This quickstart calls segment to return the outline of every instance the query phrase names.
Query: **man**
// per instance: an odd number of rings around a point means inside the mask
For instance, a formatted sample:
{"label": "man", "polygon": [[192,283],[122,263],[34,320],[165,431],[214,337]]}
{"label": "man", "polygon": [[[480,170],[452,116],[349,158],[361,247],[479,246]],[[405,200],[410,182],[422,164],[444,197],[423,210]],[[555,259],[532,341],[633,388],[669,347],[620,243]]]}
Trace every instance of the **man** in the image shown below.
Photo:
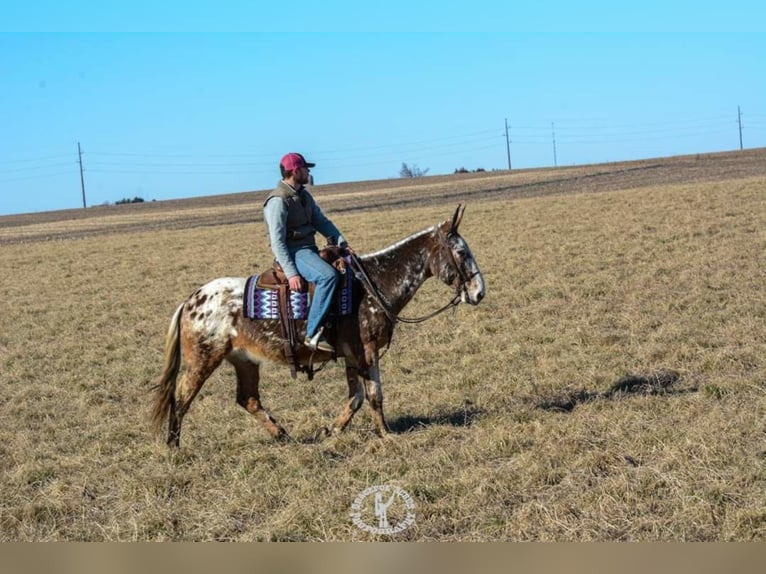
{"label": "man", "polygon": [[268,229],[270,244],[276,258],[287,276],[291,290],[301,290],[304,279],[315,284],[314,295],[310,307],[304,344],[312,350],[334,352],[334,347],[325,339],[322,323],[330,307],[339,276],[333,267],[320,258],[314,237],[317,232],[324,236],[330,244],[348,248],[348,244],[334,224],[326,217],[304,186],[310,181],[310,169],[316,164],[307,162],[300,153],[288,153],[279,161],[282,179],[264,202],[264,219]]}

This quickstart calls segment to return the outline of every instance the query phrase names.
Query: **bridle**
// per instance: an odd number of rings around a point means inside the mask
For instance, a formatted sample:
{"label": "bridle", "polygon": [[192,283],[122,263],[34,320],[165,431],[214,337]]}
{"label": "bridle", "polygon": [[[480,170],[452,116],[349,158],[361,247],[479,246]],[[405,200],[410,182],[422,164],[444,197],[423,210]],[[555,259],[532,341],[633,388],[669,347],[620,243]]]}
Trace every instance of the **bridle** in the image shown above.
{"label": "bridle", "polygon": [[461,282],[459,286],[455,288],[455,294],[451,301],[439,309],[425,316],[414,318],[407,318],[399,316],[392,310],[391,306],[366,272],[360,258],[355,254],[351,253],[350,258],[352,269],[355,275],[362,283],[367,291],[383,310],[392,327],[398,322],[409,324],[418,324],[430,319],[449,309],[457,306],[461,301],[461,295],[467,291],[467,284],[479,273],[478,271],[468,275],[459,264],[450,245],[449,240],[457,234],[453,225],[449,232],[445,234],[440,230],[437,235],[441,247],[445,248],[449,254],[453,266]]}
{"label": "bridle", "polygon": [[481,273],[478,270],[469,275],[464,270],[458,262],[450,245],[449,240],[457,234],[453,229],[441,240],[441,245],[445,247],[450,256],[453,265],[460,279],[460,285],[455,288],[456,292],[456,297],[460,297],[463,292],[467,292],[467,284],[475,277]]}

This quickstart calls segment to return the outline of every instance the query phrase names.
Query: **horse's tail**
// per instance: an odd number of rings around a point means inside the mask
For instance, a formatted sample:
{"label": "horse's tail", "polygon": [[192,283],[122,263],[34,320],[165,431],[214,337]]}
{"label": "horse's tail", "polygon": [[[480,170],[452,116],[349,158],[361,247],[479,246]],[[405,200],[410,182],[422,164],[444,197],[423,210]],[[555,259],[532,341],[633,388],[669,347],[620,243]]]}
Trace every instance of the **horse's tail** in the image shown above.
{"label": "horse's tail", "polygon": [[175,396],[176,382],[181,363],[180,318],[184,305],[180,304],[174,314],[167,333],[166,340],[163,371],[158,384],[154,387],[156,391],[151,416],[152,425],[156,433],[162,432],[162,427],[168,417],[169,413],[175,409]]}

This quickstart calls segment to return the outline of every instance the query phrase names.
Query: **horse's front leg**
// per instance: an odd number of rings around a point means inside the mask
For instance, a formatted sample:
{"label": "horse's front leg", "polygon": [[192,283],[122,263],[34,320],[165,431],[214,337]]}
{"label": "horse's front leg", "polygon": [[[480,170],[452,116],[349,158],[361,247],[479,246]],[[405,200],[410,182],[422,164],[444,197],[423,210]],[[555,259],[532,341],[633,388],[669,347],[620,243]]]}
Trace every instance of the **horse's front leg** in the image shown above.
{"label": "horse's front leg", "polygon": [[365,348],[366,359],[369,365],[365,379],[365,387],[366,397],[372,410],[372,415],[378,432],[381,436],[385,436],[390,433],[390,429],[385,419],[383,408],[383,394],[380,373],[378,352],[376,347],[371,348]]}
{"label": "horse's front leg", "polygon": [[344,430],[351,420],[354,415],[359,409],[364,402],[365,394],[364,386],[360,383],[358,366],[347,358],[346,361],[346,376],[349,390],[348,399],[341,413],[335,420],[330,430],[330,434],[336,434]]}

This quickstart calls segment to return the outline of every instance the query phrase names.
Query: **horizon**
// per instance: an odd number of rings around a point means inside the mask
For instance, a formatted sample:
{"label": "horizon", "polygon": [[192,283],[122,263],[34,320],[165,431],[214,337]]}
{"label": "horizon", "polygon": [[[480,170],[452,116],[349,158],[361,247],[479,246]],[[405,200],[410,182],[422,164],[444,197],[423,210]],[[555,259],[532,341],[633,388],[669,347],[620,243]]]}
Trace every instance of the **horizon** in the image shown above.
{"label": "horizon", "polygon": [[[597,163],[560,166],[546,166],[514,169],[510,171],[506,169],[462,172],[455,172],[447,174],[431,174],[410,178],[396,177],[317,184],[308,188],[323,187],[365,185],[377,183],[400,181],[405,186],[408,182],[415,186],[419,183],[430,178],[443,178],[453,176],[460,176],[471,175],[479,177],[488,175],[507,176],[516,173],[520,174],[536,171],[550,171],[615,165],[654,162],[670,162],[687,158],[693,158],[700,159],[701,155],[713,160],[717,156],[755,153],[766,150],[766,146],[756,148],[685,154]],[[271,191],[270,187],[258,189],[245,190],[216,194],[200,195],[149,200],[116,202],[88,205],[85,212],[96,208],[120,208],[122,204],[135,205],[153,203],[176,202],[187,202],[202,199],[226,198],[232,196],[261,193],[266,194]],[[47,210],[6,214],[0,214],[0,220],[28,216],[32,217],[47,214],[74,212],[80,214],[83,210],[83,206],[52,210]]]}

